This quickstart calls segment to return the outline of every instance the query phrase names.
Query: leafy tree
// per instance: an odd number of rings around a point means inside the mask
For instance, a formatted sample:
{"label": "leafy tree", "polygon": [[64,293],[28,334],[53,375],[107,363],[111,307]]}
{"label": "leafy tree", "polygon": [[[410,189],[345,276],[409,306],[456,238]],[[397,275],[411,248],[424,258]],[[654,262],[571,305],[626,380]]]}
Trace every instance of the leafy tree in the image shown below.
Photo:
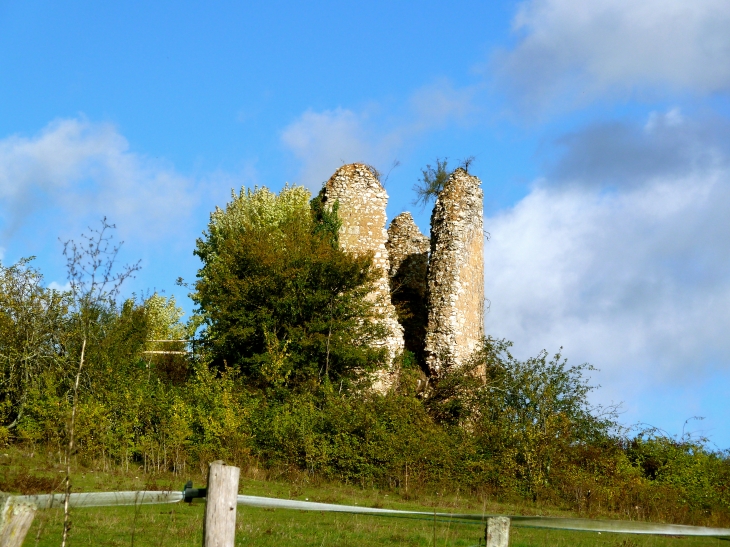
{"label": "leafy tree", "polygon": [[524,361],[517,360],[509,352],[511,342],[487,338],[481,350],[464,366],[448,371],[436,384],[426,404],[434,418],[441,423],[459,425],[472,431],[484,456],[499,463],[501,482],[514,479],[533,496],[549,481],[551,468],[563,465],[574,447],[586,444],[598,445],[607,440],[616,424],[612,409],[602,412],[590,407],[586,396],[594,389],[583,376],[593,368],[586,364],[569,367],[559,352],[550,359],[546,351]]}
{"label": "leafy tree", "polygon": [[183,383],[188,377],[190,372],[189,361],[186,353],[191,347],[186,341],[191,340],[194,336],[197,324],[194,320],[185,325],[181,322],[184,312],[176,303],[174,296],[167,298],[155,293],[144,300],[143,306],[146,320],[148,327],[146,348],[149,352],[145,354],[148,368],[154,367],[159,375],[167,381],[178,385]]}
{"label": "leafy tree", "polygon": [[33,258],[26,258],[9,267],[0,266],[0,425],[12,429],[16,427],[23,416],[29,399],[29,394],[40,380],[45,370],[59,367],[64,353],[62,342],[68,325],[67,314],[70,303],[69,294],[45,288],[42,275],[30,265]]}
{"label": "leafy tree", "polygon": [[233,191],[229,202],[223,210],[218,207],[211,213],[207,233],[196,241],[196,253],[206,265],[214,262],[228,240],[243,235],[246,231],[271,228],[273,229],[292,220],[309,215],[311,194],[303,186],[287,186],[277,195],[266,188],[242,189],[238,195]]}
{"label": "leafy tree", "polygon": [[311,200],[310,204],[315,223],[314,228],[314,232],[329,238],[332,245],[337,246],[339,242],[339,230],[342,224],[338,216],[339,202],[336,201],[330,208],[324,206],[323,194],[321,193]]}
{"label": "leafy tree", "polygon": [[167,298],[157,293],[155,293],[145,299],[144,303],[149,323],[149,333],[150,339],[160,339],[183,340],[189,338],[191,334],[188,328],[180,322],[185,312],[177,304],[174,296]]}
{"label": "leafy tree", "polygon": [[339,224],[335,208],[326,211],[317,198],[310,204],[310,195],[304,188],[286,186],[278,196],[265,188],[235,194],[225,210],[215,209],[204,238],[198,240],[195,253],[203,262],[192,296],[205,323],[204,336],[213,361],[219,367],[236,366],[249,382],[263,387],[284,388],[311,388],[323,382],[332,382],[347,386],[384,361],[384,352],[373,348],[375,342],[384,337],[383,328],[374,321],[373,303],[366,297],[371,292],[374,275],[371,255],[355,256],[339,249],[335,238]]}

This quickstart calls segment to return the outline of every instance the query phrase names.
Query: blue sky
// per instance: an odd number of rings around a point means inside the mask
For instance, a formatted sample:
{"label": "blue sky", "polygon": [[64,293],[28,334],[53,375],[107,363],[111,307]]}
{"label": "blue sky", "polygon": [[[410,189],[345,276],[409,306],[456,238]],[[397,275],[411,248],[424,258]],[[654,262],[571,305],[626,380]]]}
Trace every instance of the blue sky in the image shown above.
{"label": "blue sky", "polygon": [[364,161],[388,173],[389,218],[410,209],[426,234],[430,210],[412,206],[412,188],[425,164],[447,156],[452,164],[475,155],[472,172],[483,180],[487,231],[485,288],[492,305],[485,324],[488,333],[513,340],[518,357],[561,348],[571,362],[589,362],[597,367],[595,402],[623,402],[624,423],[645,422],[679,434],[687,418],[704,416],[687,427],[707,435],[722,449],[730,446],[730,236],[730,4],[722,0],[544,0],[403,4],[388,2],[249,3],[231,2],[130,2],[120,3],[0,1],[0,256],[5,265],[34,254],[49,284],[66,284],[61,241],[74,238],[104,215],[117,225],[125,262],[142,261],[143,269],[125,291],[163,290],[191,310],[185,291],[173,284],[178,275],[192,282],[199,264],[191,253],[213,207],[225,205],[232,188],[257,185],[277,190],[287,181],[316,190],[342,162]]}

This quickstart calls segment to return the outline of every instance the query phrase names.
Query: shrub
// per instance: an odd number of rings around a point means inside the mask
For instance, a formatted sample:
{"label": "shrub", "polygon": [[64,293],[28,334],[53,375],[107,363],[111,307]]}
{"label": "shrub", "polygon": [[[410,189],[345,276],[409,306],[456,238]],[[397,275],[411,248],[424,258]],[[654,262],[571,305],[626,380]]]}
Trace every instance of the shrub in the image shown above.
{"label": "shrub", "polygon": [[338,224],[329,211],[323,221],[322,210],[311,209],[300,187],[286,188],[277,197],[264,189],[240,193],[225,209],[213,213],[206,237],[198,241],[196,252],[203,262],[192,296],[204,321],[204,338],[214,366],[222,370],[226,365],[235,366],[250,383],[273,389],[310,389],[323,382],[341,384],[347,389],[364,379],[364,373],[384,363],[384,352],[373,349],[374,343],[386,334],[374,320],[373,303],[365,297],[371,292],[374,275],[371,255],[355,256],[340,250],[332,230]]}

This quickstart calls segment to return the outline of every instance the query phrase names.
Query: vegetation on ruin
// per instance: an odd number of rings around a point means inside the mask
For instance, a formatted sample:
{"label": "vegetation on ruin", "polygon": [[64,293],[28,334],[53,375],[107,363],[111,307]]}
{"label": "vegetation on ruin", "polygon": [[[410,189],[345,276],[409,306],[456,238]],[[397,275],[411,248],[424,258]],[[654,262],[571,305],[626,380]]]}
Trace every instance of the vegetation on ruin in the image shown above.
{"label": "vegetation on ruin", "polygon": [[[179,482],[202,473],[210,460],[224,459],[254,474],[301,484],[339,484],[357,491],[392,493],[404,501],[429,500],[436,496],[456,496],[478,506],[487,500],[517,503],[520,511],[547,506],[576,514],[722,526],[730,526],[730,454],[689,435],[674,437],[652,430],[639,431],[620,428],[614,410],[590,407],[589,365],[570,365],[560,356],[544,352],[522,362],[511,355],[509,342],[487,338],[467,366],[452,371],[423,391],[421,367],[409,352],[399,357],[396,385],[385,395],[369,389],[373,371],[384,365],[385,355],[371,344],[386,334],[372,321],[373,303],[367,298],[374,275],[371,257],[344,254],[337,245],[338,216],[301,187],[287,187],[277,195],[264,188],[234,194],[226,208],[216,210],[195,249],[203,264],[191,292],[198,311],[186,324],[174,299],[155,294],[122,299],[107,290],[87,308],[80,308],[77,293],[48,289],[31,258],[0,268],[0,442],[13,454],[35,454],[49,470],[46,482],[18,466],[0,471],[0,491],[60,490],[56,467],[64,465],[76,375],[80,373],[72,464],[88,473],[131,473],[151,482],[158,476]],[[87,339],[84,367],[79,369],[80,342]],[[149,340],[196,340],[196,344],[149,342]],[[81,271],[78,282],[91,282]]]}
{"label": "vegetation on ruin", "polygon": [[[413,202],[416,205],[426,206],[430,202],[435,201],[454,170],[448,170],[448,158],[436,158],[436,165],[434,166],[427,164],[425,168],[421,170],[421,177],[414,186],[413,190],[416,196]],[[460,162],[457,168],[461,168],[468,173],[469,167],[475,161],[475,156],[470,156]]]}
{"label": "vegetation on ruin", "polygon": [[441,159],[437,157],[435,168],[428,164],[422,171],[422,176],[413,188],[416,195],[414,200],[414,204],[424,206],[436,199],[451,175],[452,171],[448,171],[448,158]]}

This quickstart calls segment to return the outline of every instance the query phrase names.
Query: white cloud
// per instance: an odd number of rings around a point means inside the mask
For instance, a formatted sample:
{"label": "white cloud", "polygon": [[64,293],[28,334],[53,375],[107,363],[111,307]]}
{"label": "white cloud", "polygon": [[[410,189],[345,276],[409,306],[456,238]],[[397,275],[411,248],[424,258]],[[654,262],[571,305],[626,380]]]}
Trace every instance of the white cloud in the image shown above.
{"label": "white cloud", "polygon": [[282,141],[302,164],[299,182],[316,192],[340,165],[358,161],[372,164],[374,152],[373,138],[367,134],[365,127],[367,116],[348,110],[340,108],[321,112],[306,111],[282,132]]}
{"label": "white cloud", "polygon": [[440,80],[415,91],[408,99],[402,115],[388,117],[374,108],[357,111],[340,108],[318,112],[308,110],[283,130],[281,138],[283,143],[301,163],[300,182],[316,192],[339,166],[347,163],[362,162],[374,165],[382,169],[393,161],[406,143],[411,146],[418,137],[450,123],[470,124],[476,111],[473,101],[478,89],[474,87],[455,88],[448,80]]}
{"label": "white cloud", "polygon": [[48,289],[55,290],[61,292],[67,292],[71,290],[71,285],[69,281],[68,281],[64,284],[59,283],[55,281],[53,281],[48,284]]}
{"label": "white cloud", "polygon": [[475,98],[479,90],[477,86],[468,86],[460,88],[454,87],[450,80],[441,79],[431,84],[418,89],[411,95],[409,101],[413,114],[413,119],[410,123],[410,131],[427,130],[442,127],[452,122],[469,123],[470,119],[477,113],[478,109],[475,104]]}
{"label": "white cloud", "polygon": [[508,83],[509,88],[534,108],[559,100],[569,107],[578,102],[584,102],[606,93],[655,92],[666,88],[703,94],[730,91],[730,4],[724,0],[605,0],[590,2],[582,0],[528,0],[521,4],[512,24],[519,41],[512,50],[501,52],[496,58],[498,70]]}
{"label": "white cloud", "polygon": [[[610,138],[593,127],[575,135],[561,161],[519,204],[484,221],[493,238],[486,246],[486,292],[492,303],[486,322],[487,332],[514,340],[523,357],[544,348],[555,351],[560,344],[573,362],[588,361],[602,370],[598,378],[605,388],[601,392],[603,399],[626,400],[659,386],[690,390],[721,370],[730,372],[730,235],[730,168],[726,151],[719,147],[708,153],[709,143],[701,141],[702,131],[693,131],[686,120],[677,125],[677,112],[654,116],[654,131],[647,133],[638,125],[632,132],[645,135],[642,151],[657,158],[668,157],[673,145],[672,134],[684,133],[686,138],[697,137],[683,161],[688,165],[670,170],[635,160],[628,146],[610,145]],[[595,141],[605,147],[606,163],[626,161],[606,186],[604,165],[590,162],[590,151],[602,155]],[[625,140],[631,130],[610,132],[614,139]],[[586,161],[576,168],[576,154]],[[617,179],[626,179],[627,184],[613,184]]]}
{"label": "white cloud", "polygon": [[39,220],[37,216],[42,214],[41,223],[60,222],[73,233],[104,216],[118,224],[122,233],[133,234],[136,239],[157,239],[177,230],[190,214],[195,203],[195,197],[191,182],[163,163],[150,160],[130,151],[127,142],[111,124],[93,123],[83,119],[66,119],[53,122],[33,137],[10,136],[0,141],[0,220],[4,237],[9,237],[18,229]]}
{"label": "white cloud", "polygon": [[679,108],[675,107],[665,113],[652,112],[650,115],[648,120],[644,127],[647,132],[651,132],[662,126],[672,127],[681,125],[685,120]]}

